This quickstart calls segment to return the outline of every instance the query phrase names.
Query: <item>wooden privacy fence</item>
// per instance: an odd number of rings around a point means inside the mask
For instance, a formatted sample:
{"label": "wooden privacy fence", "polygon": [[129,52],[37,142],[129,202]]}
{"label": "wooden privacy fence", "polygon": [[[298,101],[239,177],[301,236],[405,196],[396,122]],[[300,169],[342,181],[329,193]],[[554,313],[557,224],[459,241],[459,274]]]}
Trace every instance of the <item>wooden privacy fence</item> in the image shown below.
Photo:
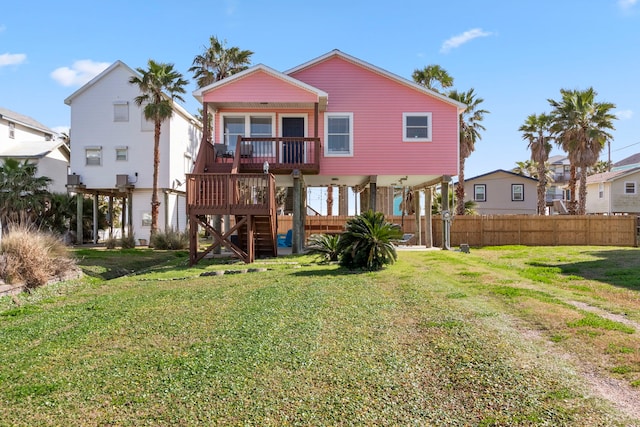
{"label": "wooden privacy fence", "polygon": [[[472,246],[520,245],[535,246],[588,245],[601,246],[637,246],[638,220],[635,216],[601,216],[597,215],[579,216],[561,215],[547,216],[525,215],[471,215],[455,217],[451,225],[450,246],[456,247],[463,243]],[[340,233],[350,216],[307,216],[306,221],[306,234]],[[417,237],[415,215],[386,217],[388,221],[402,226],[403,233],[413,233]],[[440,215],[433,215],[432,220],[432,230],[433,246],[442,246],[442,223]],[[286,233],[292,226],[292,216],[278,216],[278,233]],[[424,229],[426,222],[424,216],[421,220],[421,239],[423,246],[426,242]]]}

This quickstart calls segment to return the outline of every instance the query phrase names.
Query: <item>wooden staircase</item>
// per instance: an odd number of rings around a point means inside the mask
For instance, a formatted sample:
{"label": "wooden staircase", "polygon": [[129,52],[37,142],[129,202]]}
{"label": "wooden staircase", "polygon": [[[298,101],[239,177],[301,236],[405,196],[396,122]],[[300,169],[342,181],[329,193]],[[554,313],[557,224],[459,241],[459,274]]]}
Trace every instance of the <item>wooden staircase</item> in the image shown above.
{"label": "wooden staircase", "polygon": [[[193,174],[187,174],[187,212],[190,224],[190,265],[194,265],[218,247],[224,246],[246,263],[253,263],[256,258],[277,256],[277,240],[275,186],[275,178],[272,174],[262,173],[238,173],[241,152],[237,152],[232,164],[227,157],[220,159],[209,143],[200,149]],[[213,215],[229,215],[235,217],[235,225],[229,230],[223,233],[218,230],[210,222]],[[199,251],[198,233],[201,226],[213,237],[213,244],[203,251]]]}

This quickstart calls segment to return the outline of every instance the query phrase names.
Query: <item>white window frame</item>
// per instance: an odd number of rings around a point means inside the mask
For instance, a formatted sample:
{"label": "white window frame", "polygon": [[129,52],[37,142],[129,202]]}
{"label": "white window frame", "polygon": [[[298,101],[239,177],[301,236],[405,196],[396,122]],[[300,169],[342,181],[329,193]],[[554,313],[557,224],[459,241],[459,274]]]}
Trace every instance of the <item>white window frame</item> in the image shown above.
{"label": "white window frame", "polygon": [[[115,147],[115,160],[118,161],[128,161],[128,146],[119,146]],[[124,152],[124,158],[120,158],[123,156],[119,156],[119,152]]]}
{"label": "white window frame", "polygon": [[[432,131],[433,125],[431,112],[406,112],[402,114],[403,125],[402,126],[402,142],[432,142]],[[410,117],[428,117],[427,132],[427,138],[411,138],[407,137],[407,119]]]}
{"label": "white window frame", "polygon": [[[486,184],[475,184],[474,187],[474,201],[477,202],[486,202],[487,199],[486,194]],[[478,188],[479,189],[482,188],[482,191],[478,192]],[[481,192],[482,197],[481,199],[479,196]]]}
{"label": "white window frame", "polygon": [[604,183],[600,182],[598,188],[598,197],[599,199],[603,199],[604,197]]}
{"label": "white window frame", "polygon": [[15,139],[15,123],[10,121],[8,123],[8,137],[11,139]]}
{"label": "white window frame", "polygon": [[[522,202],[525,200],[525,196],[524,192],[525,192],[524,184],[518,183],[514,184],[511,184],[511,201],[514,202]],[[520,194],[520,198],[516,198],[516,194],[518,194],[515,190],[516,188],[520,188],[521,190]]]}
{"label": "white window frame", "polygon": [[[271,137],[275,139],[276,131],[276,117],[275,113],[240,113],[226,112],[220,114],[219,135],[219,141],[223,144],[227,143],[225,132],[225,118],[244,118],[244,137],[251,137],[251,118],[271,118]],[[229,151],[232,151],[230,140],[228,143]]]}
{"label": "white window frame", "polygon": [[113,101],[113,122],[129,122],[129,105],[128,101]]}
{"label": "white window frame", "polygon": [[[624,194],[627,195],[633,195],[637,194],[637,186],[636,181],[625,181],[624,184]],[[632,192],[628,191],[630,188],[631,187],[633,191]]]}
{"label": "white window frame", "polygon": [[144,227],[149,227],[151,226],[152,218],[151,212],[147,211],[141,213],[141,226]]}
{"label": "white window frame", "polygon": [[[85,165],[88,166],[102,166],[102,147],[100,146],[86,146],[85,149]],[[89,162],[90,157],[91,158],[97,158],[99,163],[95,163]],[[99,154],[96,156],[89,156],[90,151],[91,152],[96,152]]]}
{"label": "white window frame", "polygon": [[[350,112],[333,112],[324,114],[324,157],[354,157],[354,113]],[[349,147],[348,152],[335,152],[329,150],[329,134],[328,130],[329,126],[329,118],[342,118],[347,117],[349,120]]]}

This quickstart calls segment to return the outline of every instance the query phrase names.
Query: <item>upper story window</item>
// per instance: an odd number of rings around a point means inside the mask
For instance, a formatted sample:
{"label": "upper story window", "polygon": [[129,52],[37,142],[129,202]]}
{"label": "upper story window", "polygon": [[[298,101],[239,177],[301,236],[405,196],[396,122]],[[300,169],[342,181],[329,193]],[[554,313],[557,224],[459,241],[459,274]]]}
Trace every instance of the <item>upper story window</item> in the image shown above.
{"label": "upper story window", "polygon": [[[222,138],[227,147],[228,151],[235,152],[238,137],[264,137],[269,139],[274,136],[274,119],[273,115],[234,115],[223,115]],[[255,149],[259,150],[261,155],[268,155],[271,153],[272,141],[265,141],[263,142],[253,142],[252,145]]]}
{"label": "upper story window", "polygon": [[485,202],[486,200],[486,185],[484,184],[478,184],[474,185],[474,201],[479,202]]}
{"label": "upper story window", "polygon": [[353,156],[353,113],[325,113],[325,148],[324,152],[325,156]]}
{"label": "upper story window", "polygon": [[127,161],[128,159],[128,147],[124,146],[120,147],[116,147],[115,150],[116,157],[116,161]]}
{"label": "upper story window", "polygon": [[624,184],[624,193],[627,194],[636,194],[636,182],[634,181],[626,181]]}
{"label": "upper story window", "polygon": [[424,112],[425,113],[403,113],[403,142],[430,142],[432,139],[432,114]]}
{"label": "upper story window", "polygon": [[524,201],[524,184],[512,184],[511,189],[512,194],[511,197],[512,201]]}
{"label": "upper story window", "polygon": [[86,166],[100,166],[102,157],[102,147],[85,147]]}
{"label": "upper story window", "polygon": [[113,101],[113,114],[114,114],[113,118],[114,122],[129,122],[129,105],[127,101]]}
{"label": "upper story window", "polygon": [[605,198],[604,197],[604,183],[599,183],[598,193],[598,197],[601,199]]}
{"label": "upper story window", "polygon": [[9,133],[8,135],[10,139],[14,139],[15,137],[15,123],[11,122],[8,122],[8,126]]}

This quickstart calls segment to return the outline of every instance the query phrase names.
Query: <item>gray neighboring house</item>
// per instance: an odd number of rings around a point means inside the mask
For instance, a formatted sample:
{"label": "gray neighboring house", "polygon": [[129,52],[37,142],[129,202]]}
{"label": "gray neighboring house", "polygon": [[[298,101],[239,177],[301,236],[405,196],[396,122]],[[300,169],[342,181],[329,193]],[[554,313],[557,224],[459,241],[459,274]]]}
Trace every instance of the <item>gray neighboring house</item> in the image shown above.
{"label": "gray neighboring house", "polygon": [[465,180],[465,202],[472,200],[475,204],[475,211],[480,215],[529,214],[537,214],[537,179],[521,175],[508,171],[500,169]]}

